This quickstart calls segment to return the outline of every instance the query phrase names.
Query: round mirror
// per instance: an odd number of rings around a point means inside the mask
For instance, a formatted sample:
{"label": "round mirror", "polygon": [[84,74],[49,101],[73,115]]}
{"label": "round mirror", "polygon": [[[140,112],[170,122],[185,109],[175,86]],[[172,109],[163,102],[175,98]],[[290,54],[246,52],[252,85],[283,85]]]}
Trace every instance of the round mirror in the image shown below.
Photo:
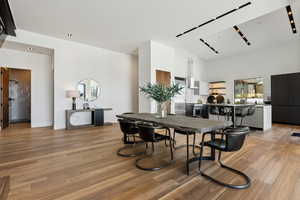
{"label": "round mirror", "polygon": [[98,82],[92,79],[87,79],[80,81],[77,86],[77,89],[80,93],[80,99],[83,99],[85,101],[94,101],[99,97],[100,93],[100,88]]}

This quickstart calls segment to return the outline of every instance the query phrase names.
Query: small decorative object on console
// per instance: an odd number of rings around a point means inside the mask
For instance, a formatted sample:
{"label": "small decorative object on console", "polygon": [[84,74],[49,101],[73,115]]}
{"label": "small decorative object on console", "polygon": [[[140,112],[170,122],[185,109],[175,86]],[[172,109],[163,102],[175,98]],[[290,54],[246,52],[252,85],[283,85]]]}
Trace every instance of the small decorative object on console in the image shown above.
{"label": "small decorative object on console", "polygon": [[72,98],[72,110],[76,110],[76,98],[79,98],[80,96],[80,94],[78,90],[67,90],[66,93],[66,97],[68,98]]}

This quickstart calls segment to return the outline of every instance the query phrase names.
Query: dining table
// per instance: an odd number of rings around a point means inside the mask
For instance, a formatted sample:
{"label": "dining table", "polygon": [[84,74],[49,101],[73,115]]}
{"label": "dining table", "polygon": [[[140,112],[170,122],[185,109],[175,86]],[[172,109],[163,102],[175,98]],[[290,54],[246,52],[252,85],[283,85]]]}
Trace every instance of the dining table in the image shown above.
{"label": "dining table", "polygon": [[[156,114],[150,113],[132,113],[128,114],[121,114],[116,117],[120,118],[140,122],[144,122],[153,123],[153,124],[172,129],[177,129],[195,133],[200,134],[211,132],[224,129],[232,125],[232,122],[228,121],[211,120],[207,119],[191,117],[182,115],[168,115],[164,118],[159,118]],[[203,160],[215,160],[215,149],[211,147],[210,155],[200,158],[200,156],[195,156],[191,158],[189,156],[189,137],[187,137],[186,146],[187,150],[186,165],[187,175],[189,175],[189,164],[196,161]],[[212,140],[215,138],[215,134],[211,134]]]}

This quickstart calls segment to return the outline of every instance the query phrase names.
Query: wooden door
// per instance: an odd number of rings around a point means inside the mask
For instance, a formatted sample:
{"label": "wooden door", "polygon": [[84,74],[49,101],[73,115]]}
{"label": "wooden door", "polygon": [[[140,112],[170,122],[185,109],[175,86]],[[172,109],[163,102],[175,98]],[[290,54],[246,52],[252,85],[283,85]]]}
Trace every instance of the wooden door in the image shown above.
{"label": "wooden door", "polygon": [[[162,84],[162,85],[166,86],[170,86],[171,84],[171,73],[166,71],[156,70],[156,83]],[[168,102],[167,108],[167,112],[168,114],[171,113],[171,102]]]}
{"label": "wooden door", "polygon": [[1,68],[1,72],[0,87],[0,102],[1,100],[0,109],[0,125],[2,129],[8,127],[9,123],[9,70],[6,68]]}

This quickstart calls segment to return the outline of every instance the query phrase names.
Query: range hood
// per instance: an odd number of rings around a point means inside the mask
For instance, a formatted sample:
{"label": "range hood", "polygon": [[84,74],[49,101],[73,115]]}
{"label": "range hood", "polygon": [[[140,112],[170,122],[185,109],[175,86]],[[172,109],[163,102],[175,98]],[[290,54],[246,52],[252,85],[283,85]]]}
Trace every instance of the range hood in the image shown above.
{"label": "range hood", "polygon": [[198,86],[198,83],[197,85],[194,77],[194,63],[193,58],[188,58],[188,75],[187,80],[188,88],[192,89],[196,89],[200,88]]}
{"label": "range hood", "polygon": [[12,14],[10,8],[8,1],[9,0],[0,0],[0,35],[3,36],[7,35],[16,36],[15,29],[16,31],[16,28]]}
{"label": "range hood", "polygon": [[196,83],[195,79],[193,77],[189,77],[188,80],[188,88],[193,89],[198,89],[199,88],[197,84]]}

